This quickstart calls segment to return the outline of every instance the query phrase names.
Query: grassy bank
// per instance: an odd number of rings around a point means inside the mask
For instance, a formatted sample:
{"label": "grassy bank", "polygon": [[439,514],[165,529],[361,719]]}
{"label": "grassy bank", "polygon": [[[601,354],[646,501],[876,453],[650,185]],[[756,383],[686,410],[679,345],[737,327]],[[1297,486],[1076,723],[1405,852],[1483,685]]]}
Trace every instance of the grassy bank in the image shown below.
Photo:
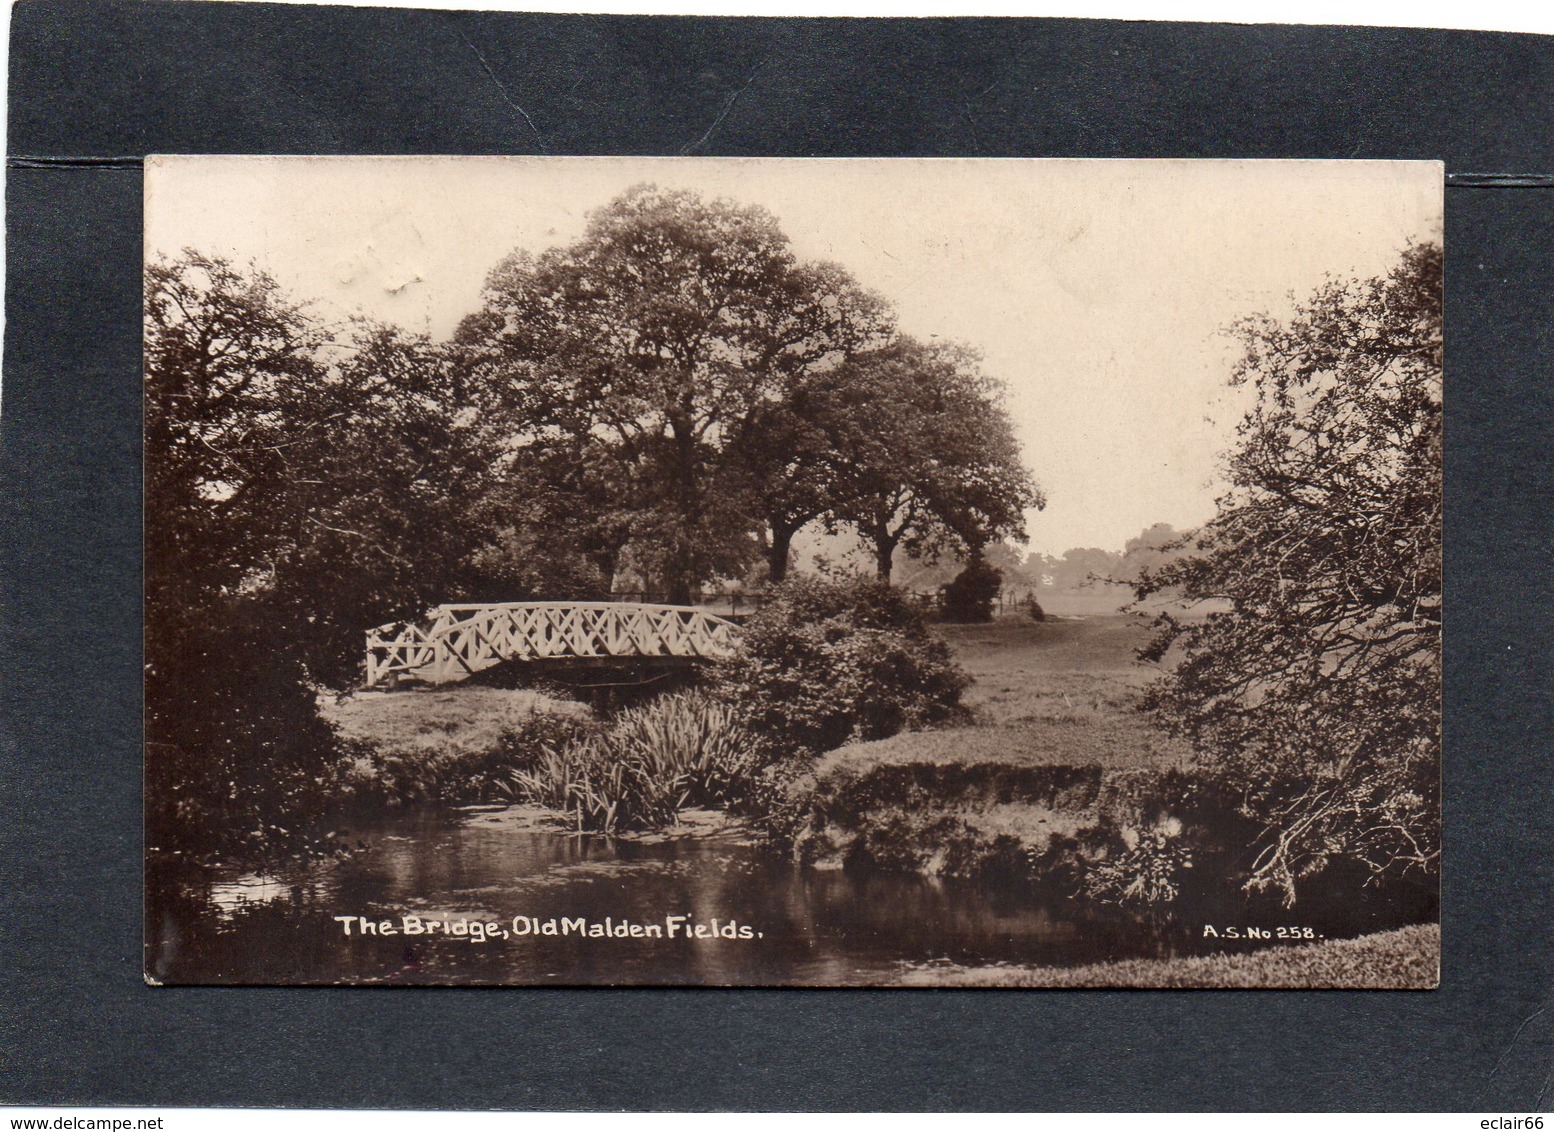
{"label": "grassy bank", "polygon": [[523,800],[517,772],[532,765],[544,743],[559,748],[587,737],[597,727],[586,705],[549,697],[534,691],[459,684],[443,688],[388,692],[363,690],[342,698],[326,697],[319,701],[320,715],[334,727],[350,755],[340,801],[347,806],[396,805],[426,802],[455,805]]}
{"label": "grassy bank", "polygon": [[320,700],[320,712],[345,741],[360,744],[382,755],[411,759],[430,759],[481,754],[496,750],[505,734],[520,730],[537,715],[556,715],[586,719],[590,712],[584,704],[553,698],[528,689],[509,690],[462,683],[441,688],[391,692],[365,690],[341,698],[326,696]]}
{"label": "grassy bank", "polygon": [[1067,968],[1043,967],[997,967],[975,968],[939,966],[908,971],[899,981],[900,985],[934,987],[1163,988],[1433,989],[1439,982],[1440,934],[1439,925],[1417,925],[1347,940],[1334,940],[1298,946],[1277,946],[1255,951],[1173,959],[1129,960]]}

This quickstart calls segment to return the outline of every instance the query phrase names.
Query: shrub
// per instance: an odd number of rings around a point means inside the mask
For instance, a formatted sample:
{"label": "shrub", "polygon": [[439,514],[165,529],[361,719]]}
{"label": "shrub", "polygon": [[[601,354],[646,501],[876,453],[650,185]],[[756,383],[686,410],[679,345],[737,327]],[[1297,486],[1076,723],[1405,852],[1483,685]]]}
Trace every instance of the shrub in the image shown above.
{"label": "shrub", "polygon": [[989,564],[979,556],[974,556],[967,565],[944,589],[945,620],[961,623],[984,623],[992,620],[993,607],[1002,583],[1002,572]]}
{"label": "shrub", "polygon": [[1175,830],[1163,823],[1159,828],[1140,832],[1130,829],[1122,830],[1118,851],[1107,859],[1091,866],[1084,876],[1084,889],[1089,896],[1103,902],[1122,904],[1156,905],[1175,901],[1183,882],[1181,871],[1192,868],[1192,851],[1178,838],[1179,822]]}
{"label": "shrub", "polygon": [[791,848],[803,829],[812,823],[811,798],[815,785],[814,760],[801,754],[768,763],[747,776],[729,808],[744,818],[774,846]]}
{"label": "shrub", "polygon": [[767,604],[746,623],[737,655],[721,666],[716,678],[721,695],[739,706],[748,729],[766,741],[773,756],[833,749],[849,741],[877,739],[951,717],[969,680],[956,666],[946,645],[930,636],[921,614],[902,592],[884,583],[861,579],[841,580],[792,578],[774,590]]}

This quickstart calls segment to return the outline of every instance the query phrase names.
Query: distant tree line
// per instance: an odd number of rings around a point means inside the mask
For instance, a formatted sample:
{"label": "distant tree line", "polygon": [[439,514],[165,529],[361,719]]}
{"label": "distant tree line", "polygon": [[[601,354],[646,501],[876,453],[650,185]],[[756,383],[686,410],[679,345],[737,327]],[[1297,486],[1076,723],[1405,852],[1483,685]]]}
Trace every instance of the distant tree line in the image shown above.
{"label": "distant tree line", "polygon": [[1106,587],[1131,587],[1142,577],[1183,555],[1179,543],[1182,534],[1168,523],[1156,523],[1125,543],[1121,551],[1094,548],[1071,548],[1059,556],[1030,554],[1023,565],[1026,575],[1037,575],[1045,587],[1066,591]]}
{"label": "distant tree line", "polygon": [[[1167,523],[1156,523],[1126,541],[1121,551],[1089,547],[1070,548],[1058,556],[1035,551],[1027,553],[1008,541],[992,542],[978,549],[976,559],[997,572],[1005,596],[1052,591],[1114,590],[1124,600],[1142,578],[1158,573],[1166,564],[1191,554],[1182,543],[1183,533]],[[925,561],[908,554],[901,556],[900,581],[908,588],[925,594],[949,585],[974,558],[971,554],[956,551]]]}

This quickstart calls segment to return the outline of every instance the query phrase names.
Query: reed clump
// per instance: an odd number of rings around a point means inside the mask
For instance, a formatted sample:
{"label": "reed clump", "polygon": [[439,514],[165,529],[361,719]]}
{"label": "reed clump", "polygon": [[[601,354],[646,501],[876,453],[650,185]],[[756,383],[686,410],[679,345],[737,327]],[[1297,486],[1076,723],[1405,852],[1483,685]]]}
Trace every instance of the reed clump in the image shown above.
{"label": "reed clump", "polygon": [[737,799],[759,764],[756,744],[740,723],[732,707],[697,690],[664,696],[643,707],[624,712],[605,730],[562,744],[541,742],[529,764],[511,770],[507,786],[512,797],[564,813],[577,830],[610,834],[660,828],[678,824],[678,814],[687,808],[725,807]]}

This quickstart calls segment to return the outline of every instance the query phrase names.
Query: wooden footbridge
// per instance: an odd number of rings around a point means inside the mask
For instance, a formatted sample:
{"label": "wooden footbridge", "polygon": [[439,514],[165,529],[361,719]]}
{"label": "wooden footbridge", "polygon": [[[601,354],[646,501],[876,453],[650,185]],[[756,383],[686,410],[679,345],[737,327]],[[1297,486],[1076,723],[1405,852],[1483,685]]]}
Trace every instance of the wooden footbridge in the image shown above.
{"label": "wooden footbridge", "polygon": [[369,688],[399,676],[436,684],[457,681],[506,661],[643,662],[672,665],[725,657],[732,652],[739,629],[734,623],[693,607],[607,602],[523,602],[484,604],[445,604],[434,607],[425,623],[399,622],[372,629],[367,634],[366,682]]}

